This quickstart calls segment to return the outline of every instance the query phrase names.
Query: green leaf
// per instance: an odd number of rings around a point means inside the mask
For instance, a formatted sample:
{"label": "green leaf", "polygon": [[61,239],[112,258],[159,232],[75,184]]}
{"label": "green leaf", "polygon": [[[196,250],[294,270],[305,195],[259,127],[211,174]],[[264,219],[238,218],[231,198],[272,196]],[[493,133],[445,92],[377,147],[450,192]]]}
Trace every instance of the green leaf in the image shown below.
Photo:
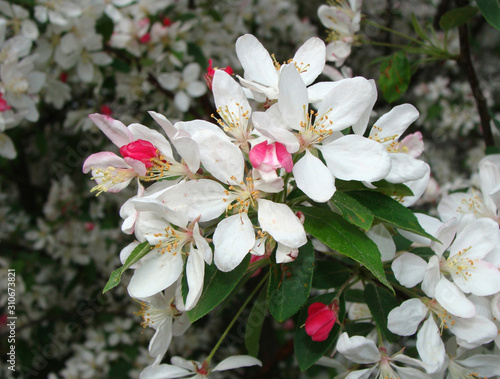
{"label": "green leaf", "polygon": [[96,22],[95,27],[95,29],[97,33],[102,35],[103,39],[103,42],[107,42],[110,38],[113,32],[114,28],[114,24],[111,18],[109,17],[105,14],[103,14],[103,16],[99,18]]}
{"label": "green leaf", "polygon": [[396,101],[408,88],[410,81],[411,74],[410,65],[405,53],[399,51],[388,57],[382,62],[380,69],[380,75],[378,81],[378,83],[381,89],[385,100],[390,103]]}
{"label": "green leaf", "polygon": [[[308,315],[308,309],[311,304],[315,302],[320,302],[326,304],[330,304],[335,297],[335,293],[329,293],[310,299],[303,308],[299,315],[294,340],[294,349],[299,368],[303,371],[309,368],[323,356],[327,351],[331,349],[337,340],[340,330],[340,326],[337,322],[332,329],[328,337],[325,341],[317,342],[313,341],[309,335],[308,336],[305,330],[304,325]],[[339,322],[342,323],[345,315],[345,302],[341,296],[339,303],[340,306],[338,318]]]}
{"label": "green leaf", "polygon": [[476,3],[480,11],[490,25],[496,29],[500,31],[500,3],[496,0],[476,0]]}
{"label": "green leaf", "polygon": [[391,310],[400,305],[392,293],[383,288],[370,283],[365,286],[364,292],[364,296],[366,303],[368,306],[375,322],[382,333],[389,342],[395,342],[398,337],[389,331],[387,327],[387,321],[388,315]]}
{"label": "green leaf", "polygon": [[362,182],[354,181],[344,181],[336,179],[335,183],[336,185],[337,191],[350,192],[348,191],[365,190],[380,192],[386,194],[389,196],[412,196],[414,195],[411,189],[405,185],[401,183],[392,183],[382,180],[375,182],[370,183],[377,188],[367,188]]}
{"label": "green leaf", "polygon": [[431,239],[437,241],[434,237],[427,233],[420,225],[413,212],[392,198],[388,196],[379,193],[368,191],[357,191],[350,193],[350,195],[371,210],[375,217],[385,223],[397,228],[403,229]]}
{"label": "green leaf", "polygon": [[204,55],[203,51],[198,44],[194,43],[188,43],[188,54],[192,56],[193,56],[194,60],[201,66],[202,70],[208,67],[208,62]]}
{"label": "green leaf", "polygon": [[312,283],[313,288],[320,289],[329,289],[341,286],[343,284],[348,280],[350,276],[350,272],[348,268],[343,264],[337,260],[333,261],[318,261],[317,259],[315,266],[315,270]]}
{"label": "green leaf", "polygon": [[103,290],[103,294],[104,293],[117,286],[121,279],[122,273],[152,250],[151,247],[147,241],[145,241],[137,246],[136,246],[125,262],[123,266],[115,270],[111,273],[110,277]]}
{"label": "green leaf", "polygon": [[375,243],[368,238],[364,232],[346,221],[339,215],[326,209],[310,207],[298,207],[294,210],[301,211],[305,216],[304,228],[307,232],[334,250],[355,260],[363,265],[382,283],[392,290],[392,287],[386,279],[381,259],[380,253]]}
{"label": "green leaf", "polygon": [[348,195],[344,192],[336,191],[332,199],[333,202],[337,207],[340,211],[345,219],[352,224],[357,226],[366,231],[370,229],[374,219],[374,217],[370,210]]}
{"label": "green leaf", "polygon": [[366,336],[374,329],[374,325],[372,323],[366,322],[353,322],[355,323],[350,323],[345,325],[345,330],[348,334],[351,337],[357,335]]}
{"label": "green leaf", "polygon": [[466,7],[461,7],[453,9],[447,12],[440,17],[439,23],[441,28],[446,31],[460,26],[466,23],[472,19],[476,14],[479,8],[475,7],[465,6]]}
{"label": "green leaf", "polygon": [[417,19],[413,13],[412,12],[411,18],[411,22],[414,29],[417,35],[423,40],[428,40],[428,38],[424,30],[420,25]]}
{"label": "green leaf", "polygon": [[223,301],[231,292],[238,283],[245,273],[250,260],[250,255],[247,255],[240,265],[230,272],[222,272],[214,264],[205,266],[204,287],[197,305],[192,309],[187,312],[189,318],[191,322],[194,322],[208,313]]}
{"label": "green leaf", "polygon": [[245,345],[250,356],[257,357],[259,349],[260,337],[263,325],[264,320],[268,312],[267,303],[267,292],[265,288],[263,288],[260,293],[254,304],[248,317],[247,323],[245,331]]}
{"label": "green leaf", "polygon": [[315,262],[315,256],[313,247],[310,241],[299,249],[298,257],[293,262],[281,264],[273,264],[271,267],[271,275],[269,283],[269,309],[271,314],[277,321],[282,322],[286,320],[297,313],[302,306],[307,301],[312,285],[312,280]]}

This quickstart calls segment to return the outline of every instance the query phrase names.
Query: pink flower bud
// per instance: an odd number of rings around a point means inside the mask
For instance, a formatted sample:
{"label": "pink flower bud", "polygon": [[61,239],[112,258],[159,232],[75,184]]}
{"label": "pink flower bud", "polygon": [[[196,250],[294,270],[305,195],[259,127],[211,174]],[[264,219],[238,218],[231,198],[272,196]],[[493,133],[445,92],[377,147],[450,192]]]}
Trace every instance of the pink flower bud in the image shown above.
{"label": "pink flower bud", "polygon": [[[212,65],[214,60],[210,59],[209,60],[209,65],[207,69],[207,73],[204,76],[206,83],[210,90],[212,90],[212,86],[213,78],[215,74],[215,71],[219,69],[220,68],[215,67],[214,69]],[[224,70],[227,74],[232,75],[233,71],[231,67],[227,66],[226,68],[221,68],[221,70]]]}
{"label": "pink flower bud", "polygon": [[270,144],[266,141],[256,145],[250,150],[249,155],[250,160],[253,167],[265,172],[267,172],[281,168],[285,168],[286,172],[291,172],[293,168],[293,162],[291,154],[286,150],[285,146],[278,142]]}
{"label": "pink flower bud", "polygon": [[3,112],[9,110],[13,109],[11,107],[3,97],[3,95],[4,94],[0,93],[0,112]]}
{"label": "pink flower bud", "polygon": [[101,105],[100,110],[101,114],[108,115],[106,116],[111,116],[113,112],[112,111],[110,107],[106,105]]}
{"label": "pink flower bud", "polygon": [[157,148],[153,144],[148,141],[139,139],[135,141],[121,147],[120,152],[124,158],[129,157],[142,162],[148,167],[154,166],[151,160],[152,158],[157,157],[158,153]]}
{"label": "pink flower bud", "polygon": [[141,37],[139,38],[139,42],[144,44],[148,43],[151,39],[151,37],[150,33],[146,33]]}
{"label": "pink flower bud", "polygon": [[310,305],[308,309],[308,316],[305,323],[305,329],[307,334],[311,337],[313,341],[320,342],[326,340],[337,319],[338,309],[338,305],[335,303],[329,306],[320,302],[315,302]]}

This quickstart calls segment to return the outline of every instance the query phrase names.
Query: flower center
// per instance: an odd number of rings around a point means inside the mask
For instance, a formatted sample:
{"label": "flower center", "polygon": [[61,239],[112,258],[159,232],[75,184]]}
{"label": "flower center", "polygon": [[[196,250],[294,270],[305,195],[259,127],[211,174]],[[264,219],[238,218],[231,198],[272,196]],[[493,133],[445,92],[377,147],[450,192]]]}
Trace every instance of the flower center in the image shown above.
{"label": "flower center", "polygon": [[95,168],[91,167],[93,175],[92,180],[95,180],[99,183],[91,189],[91,192],[97,191],[96,196],[100,195],[103,192],[107,192],[111,186],[115,185],[119,183],[127,181],[131,179],[137,175],[133,168],[118,168],[110,166],[104,169],[100,168]]}
{"label": "flower center", "polygon": [[456,254],[448,258],[444,263],[441,268],[445,271],[450,273],[454,273],[457,275],[462,275],[465,280],[472,275],[470,271],[475,270],[474,264],[477,260],[470,259],[469,257],[465,256],[472,246],[471,246],[460,251]]}
{"label": "flower center", "polygon": [[[247,177],[245,182],[241,181],[238,185],[229,185],[228,190],[224,190],[224,192],[227,196],[227,198],[223,198],[223,201],[227,203],[227,210],[230,211],[236,210],[240,213],[244,212],[248,213],[249,205],[255,206],[255,202],[259,195],[259,191],[254,189],[253,177]],[[235,181],[236,179],[234,176],[230,178]]]}
{"label": "flower center", "polygon": [[[331,126],[333,125],[333,121],[329,120],[328,114],[331,110],[327,111],[325,114],[318,118],[318,113],[314,112],[314,110],[307,111],[306,104],[303,107],[305,121],[301,121],[300,124],[301,129],[298,138],[301,146],[300,151],[305,151],[311,146],[322,142],[326,138],[332,134]],[[311,121],[314,117],[314,122]]]}
{"label": "flower center", "polygon": [[216,118],[213,114],[211,115],[223,129],[223,130],[231,135],[241,144],[246,143],[248,140],[250,135],[249,124],[249,110],[244,110],[243,107],[238,103],[234,103],[238,108],[238,114],[230,110],[228,106],[221,107],[217,108],[217,113],[220,115],[221,119]]}

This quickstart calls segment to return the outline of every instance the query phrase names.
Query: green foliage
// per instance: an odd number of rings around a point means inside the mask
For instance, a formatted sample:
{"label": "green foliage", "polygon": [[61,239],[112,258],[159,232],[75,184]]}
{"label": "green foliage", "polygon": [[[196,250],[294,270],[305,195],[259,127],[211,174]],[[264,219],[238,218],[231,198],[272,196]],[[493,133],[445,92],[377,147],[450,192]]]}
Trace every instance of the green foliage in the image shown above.
{"label": "green foliage", "polygon": [[375,285],[370,283],[365,286],[364,293],[364,298],[369,308],[375,322],[377,326],[384,336],[389,342],[396,342],[397,336],[390,332],[387,327],[387,320],[389,312],[395,307],[399,306],[399,302],[396,299],[393,294],[392,294],[384,288]]}
{"label": "green foliage", "polygon": [[[245,273],[250,260],[250,255],[246,255],[248,256],[233,270],[229,272],[221,272],[214,264],[205,266],[204,287],[200,298],[197,304],[194,308],[187,312],[189,318],[191,322],[194,322],[208,313],[223,301],[232,291],[237,284],[238,284]],[[187,294],[187,288],[183,285],[183,292]]]}
{"label": "green foliage", "polygon": [[500,5],[498,1],[492,0],[477,0],[476,3],[480,11],[490,25],[496,29],[500,31]]}
{"label": "green foliage", "polygon": [[300,248],[298,256],[293,262],[281,264],[272,264],[271,269],[271,275],[269,283],[269,308],[270,312],[277,321],[283,322],[295,314],[308,299],[311,288],[315,262],[314,250],[311,241]]}
{"label": "green foliage", "polygon": [[[331,303],[335,296],[335,293],[328,293],[310,299],[302,309],[299,315],[294,340],[294,350],[299,367],[302,371],[307,369],[320,359],[327,351],[331,349],[337,340],[340,330],[340,326],[337,322],[332,329],[328,337],[325,341],[317,342],[313,341],[309,335],[308,336],[305,330],[304,325],[308,315],[308,309],[311,304],[315,302],[320,302],[326,304]],[[345,316],[345,302],[342,296],[339,300],[339,305],[340,307],[338,317],[339,322],[342,323]]]}
{"label": "green foliage", "polygon": [[405,207],[397,201],[388,196],[378,193],[370,191],[358,191],[350,193],[352,194],[350,195],[371,210],[375,217],[381,221],[394,227],[409,231],[436,241],[436,239],[425,231],[420,225],[416,217],[412,211]]}
{"label": "green foliage", "polygon": [[477,14],[478,8],[474,7],[466,6],[465,7],[461,7],[453,9],[447,12],[440,18],[439,23],[442,29],[446,31],[460,26],[470,21]]}
{"label": "green foliage", "polygon": [[122,273],[152,250],[151,247],[147,241],[145,241],[137,246],[132,252],[127,259],[124,265],[117,269],[112,272],[109,279],[104,288],[103,293],[104,293],[117,286],[121,279]]}
{"label": "green foliage", "polygon": [[350,275],[350,270],[344,264],[337,260],[330,261],[316,261],[315,270],[312,284],[313,288],[322,289],[329,289],[339,287],[343,284],[349,279]]}
{"label": "green foliage", "polygon": [[[381,259],[380,253],[375,243],[368,238],[365,233],[355,226],[346,221],[339,215],[326,209],[311,207],[301,207],[296,209],[305,215],[304,227],[307,232],[334,250],[355,260],[363,265],[382,283],[392,290],[392,287],[385,276]],[[380,194],[374,193],[378,195],[385,196]]]}
{"label": "green foliage", "polygon": [[341,212],[344,219],[366,231],[369,230],[373,223],[374,217],[370,210],[348,195],[344,192],[336,191],[332,199],[333,202]]}
{"label": "green foliage", "polygon": [[247,321],[245,332],[245,345],[248,351],[248,354],[252,356],[257,357],[259,351],[260,339],[263,323],[265,318],[268,313],[267,302],[267,292],[265,288],[261,290],[261,291],[252,308]]}
{"label": "green foliage", "polygon": [[399,99],[407,90],[410,82],[411,75],[410,64],[404,52],[399,51],[384,59],[380,67],[380,75],[378,81],[378,83],[382,91],[384,99],[388,102],[391,103]]}

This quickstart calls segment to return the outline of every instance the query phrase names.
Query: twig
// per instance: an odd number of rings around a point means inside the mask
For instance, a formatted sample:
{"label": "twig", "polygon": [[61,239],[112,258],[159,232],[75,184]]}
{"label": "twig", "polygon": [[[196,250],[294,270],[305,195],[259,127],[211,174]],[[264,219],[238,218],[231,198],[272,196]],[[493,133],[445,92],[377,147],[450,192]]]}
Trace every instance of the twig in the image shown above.
{"label": "twig", "polygon": [[[486,100],[481,90],[478,78],[472,62],[470,48],[468,29],[467,23],[463,25],[459,26],[459,32],[460,54],[458,61],[461,66],[465,70],[478,111],[480,118],[484,141],[485,141],[486,147],[494,146],[494,141],[490,126],[491,118],[488,109]],[[457,5],[462,6],[467,4],[467,1],[463,1],[459,0]]]}

